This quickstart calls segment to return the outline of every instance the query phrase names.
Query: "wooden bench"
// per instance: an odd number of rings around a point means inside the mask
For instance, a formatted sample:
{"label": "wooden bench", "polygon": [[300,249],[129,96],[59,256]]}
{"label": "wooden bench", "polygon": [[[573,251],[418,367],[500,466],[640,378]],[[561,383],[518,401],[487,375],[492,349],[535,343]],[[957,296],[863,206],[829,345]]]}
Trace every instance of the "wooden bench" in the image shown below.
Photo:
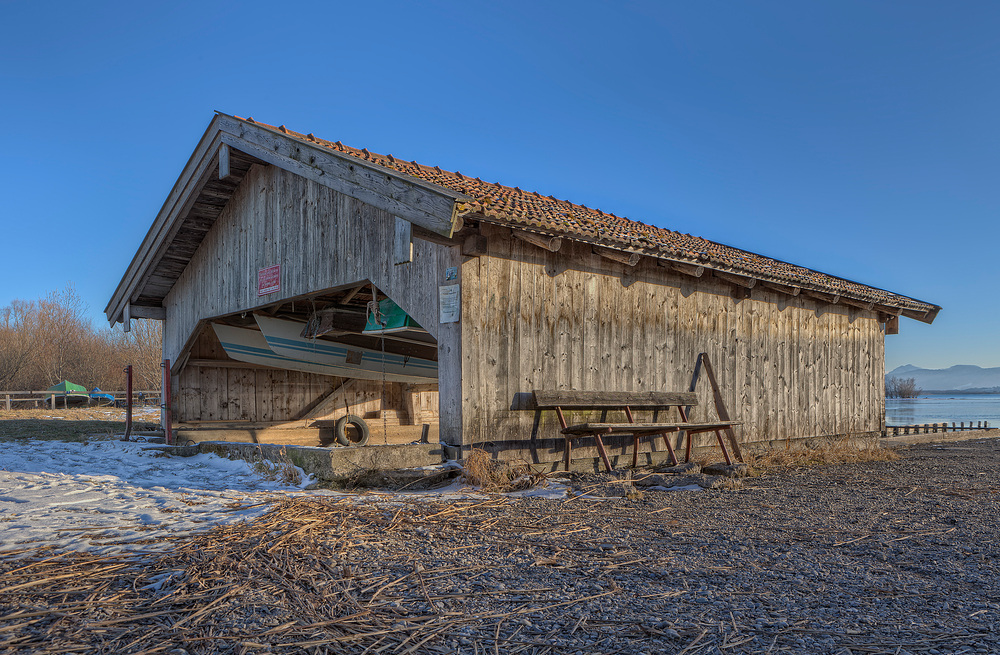
{"label": "wooden bench", "polygon": [[[589,391],[544,391],[534,390],[535,407],[540,410],[555,410],[560,422],[565,442],[564,460],[566,471],[570,466],[573,438],[593,436],[606,469],[613,471],[601,435],[620,434],[633,434],[633,468],[638,464],[638,449],[641,438],[662,436],[673,464],[679,463],[667,434],[681,431],[687,434],[686,461],[690,459],[692,434],[714,431],[727,463],[733,463],[720,431],[741,423],[732,421],[720,421],[704,423],[692,423],[688,421],[687,408],[698,405],[697,395],[693,392],[611,392]],[[568,425],[563,410],[602,410],[602,421]],[[660,412],[668,412],[673,406],[677,408],[680,418],[679,422],[667,422],[658,420]],[[636,422],[632,410],[651,410],[654,414],[651,422]],[[607,422],[608,411],[622,411],[628,422]]]}

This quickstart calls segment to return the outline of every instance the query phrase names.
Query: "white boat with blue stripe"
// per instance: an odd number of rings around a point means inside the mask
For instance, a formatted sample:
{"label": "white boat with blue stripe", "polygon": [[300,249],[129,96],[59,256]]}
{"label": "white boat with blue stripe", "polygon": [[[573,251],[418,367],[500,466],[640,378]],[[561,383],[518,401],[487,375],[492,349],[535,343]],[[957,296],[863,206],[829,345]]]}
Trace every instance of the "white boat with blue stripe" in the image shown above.
{"label": "white boat with blue stripe", "polygon": [[212,325],[227,354],[235,360],[274,367],[348,378],[424,384],[437,381],[438,365],[436,361],[367,349],[317,338],[300,337],[304,323],[268,317],[254,314],[260,331],[217,324]]}

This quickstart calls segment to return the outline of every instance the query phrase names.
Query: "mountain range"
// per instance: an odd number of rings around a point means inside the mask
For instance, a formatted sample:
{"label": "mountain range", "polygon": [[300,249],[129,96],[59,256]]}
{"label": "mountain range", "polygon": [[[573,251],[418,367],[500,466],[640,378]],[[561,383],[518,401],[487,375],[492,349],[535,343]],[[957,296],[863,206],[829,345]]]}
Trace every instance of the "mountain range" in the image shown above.
{"label": "mountain range", "polygon": [[926,369],[907,364],[896,368],[886,374],[886,379],[894,377],[903,379],[914,378],[917,386],[925,392],[942,391],[971,392],[1000,392],[1000,367],[984,368],[973,365],[957,365],[944,369]]}

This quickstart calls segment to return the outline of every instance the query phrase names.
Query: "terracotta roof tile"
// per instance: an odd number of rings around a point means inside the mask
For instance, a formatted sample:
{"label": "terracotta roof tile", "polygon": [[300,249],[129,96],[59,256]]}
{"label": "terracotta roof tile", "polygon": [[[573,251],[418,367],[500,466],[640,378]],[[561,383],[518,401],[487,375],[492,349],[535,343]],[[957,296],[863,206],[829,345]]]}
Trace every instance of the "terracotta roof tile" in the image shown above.
{"label": "terracotta roof tile", "polygon": [[289,130],[284,126],[276,127],[248,118],[242,120],[367,161],[373,164],[428,182],[469,197],[464,215],[488,222],[640,253],[649,256],[699,265],[785,284],[920,312],[937,311],[937,306],[905,296],[690,235],[650,225],[582,205],[510,187],[442,169],[346,146],[339,141],[333,142]]}

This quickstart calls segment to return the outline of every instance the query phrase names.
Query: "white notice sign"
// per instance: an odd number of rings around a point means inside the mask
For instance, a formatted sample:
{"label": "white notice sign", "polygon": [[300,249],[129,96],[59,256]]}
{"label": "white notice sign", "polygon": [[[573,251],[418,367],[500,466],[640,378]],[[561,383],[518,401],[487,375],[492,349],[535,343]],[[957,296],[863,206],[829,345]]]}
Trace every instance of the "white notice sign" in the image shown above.
{"label": "white notice sign", "polygon": [[452,285],[439,286],[440,323],[453,323],[459,321],[460,313],[460,285],[454,284]]}

